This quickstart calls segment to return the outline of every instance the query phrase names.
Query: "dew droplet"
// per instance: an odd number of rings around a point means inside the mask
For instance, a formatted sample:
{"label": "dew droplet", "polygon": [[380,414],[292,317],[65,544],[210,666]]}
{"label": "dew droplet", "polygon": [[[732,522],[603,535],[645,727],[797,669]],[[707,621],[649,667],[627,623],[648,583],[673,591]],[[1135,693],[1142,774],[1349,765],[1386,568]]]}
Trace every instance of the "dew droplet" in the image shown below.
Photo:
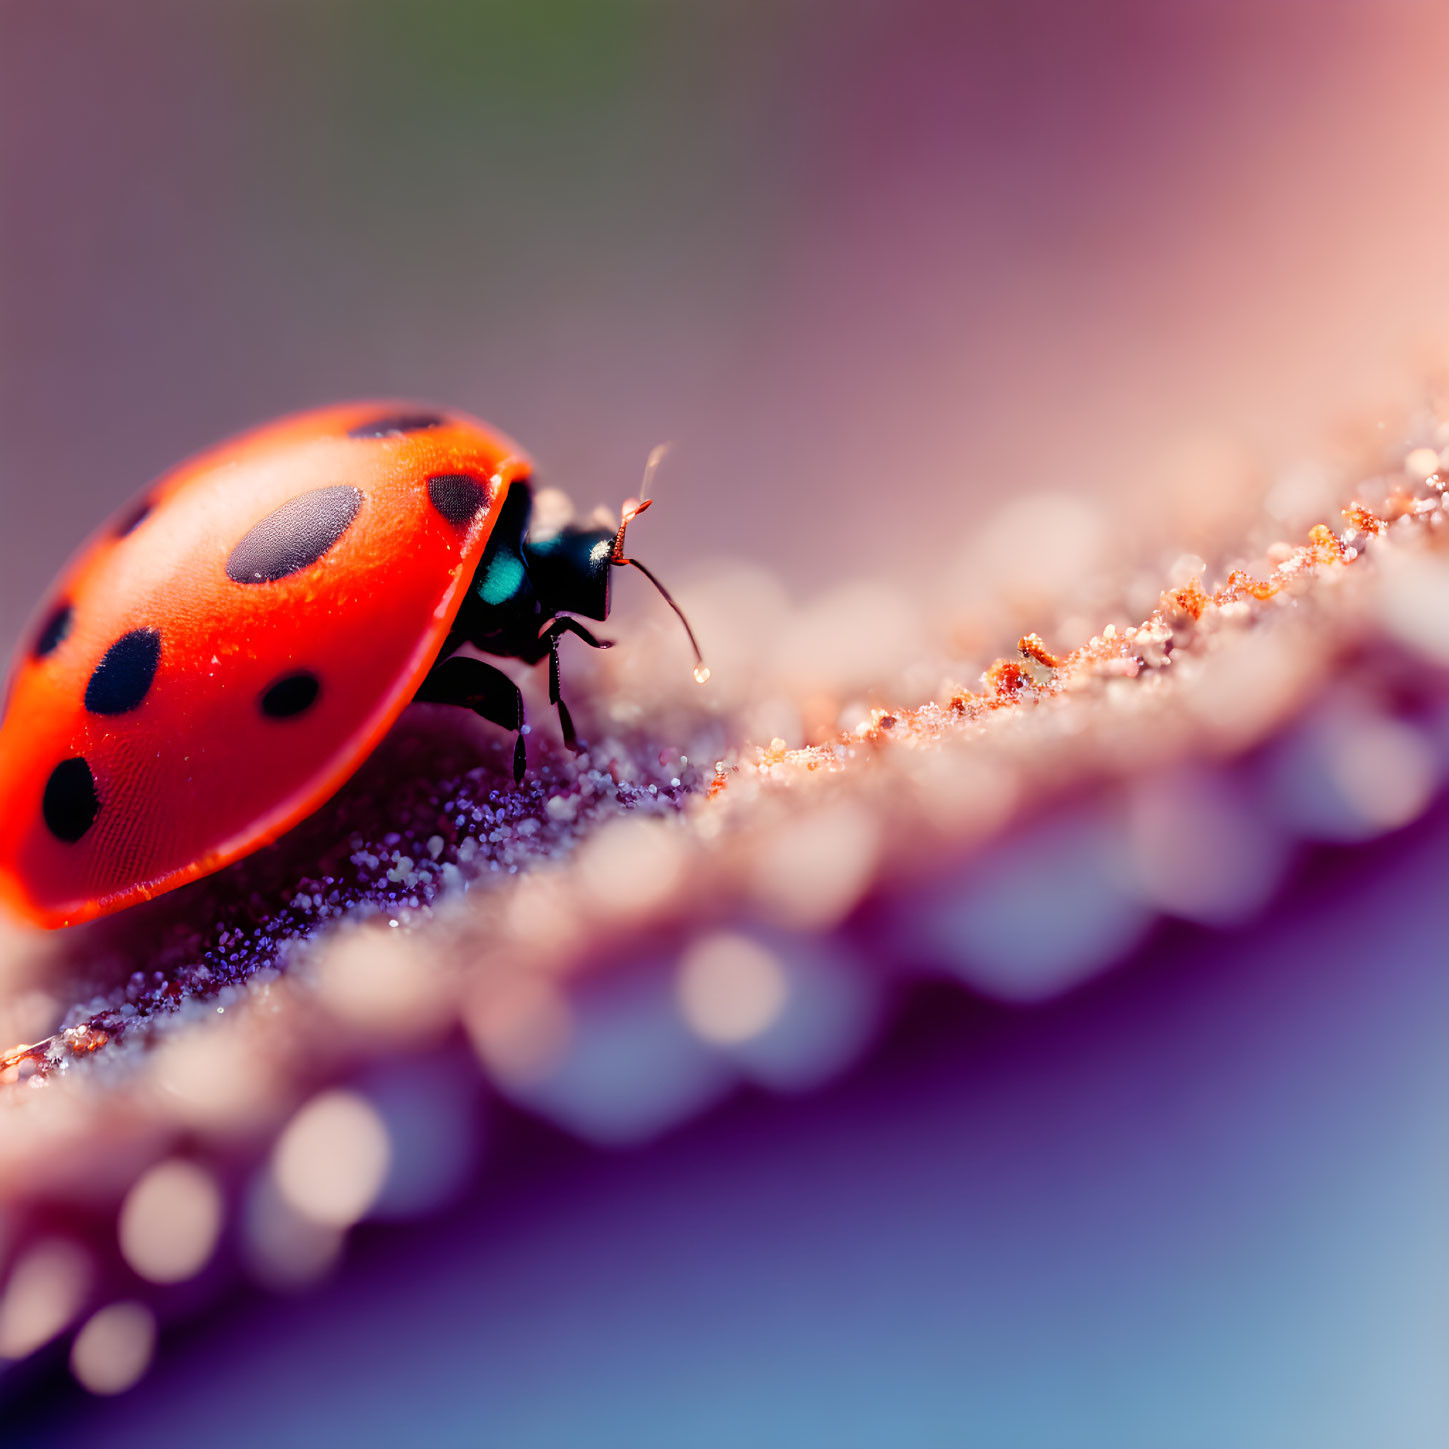
{"label": "dew droplet", "polygon": [[711,677],[711,672],[708,666],[701,663],[694,668],[693,673],[694,678],[697,683],[702,684],[706,683]]}

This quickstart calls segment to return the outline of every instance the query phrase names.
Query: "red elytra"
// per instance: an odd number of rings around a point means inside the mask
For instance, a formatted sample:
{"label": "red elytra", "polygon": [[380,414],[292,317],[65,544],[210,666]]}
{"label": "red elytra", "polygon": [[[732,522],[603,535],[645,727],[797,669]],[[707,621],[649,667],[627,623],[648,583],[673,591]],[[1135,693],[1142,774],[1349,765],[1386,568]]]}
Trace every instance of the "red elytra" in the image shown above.
{"label": "red elytra", "polygon": [[529,477],[530,460],[511,440],[472,417],[386,401],[350,404],[289,417],[211,449],[167,474],[113,524],[95,535],[61,576],[21,645],[0,730],[0,895],[19,915],[48,928],[83,922],[199,878],[269,842],[316,809],[355,771],[414,695],[441,650],[511,487]]}

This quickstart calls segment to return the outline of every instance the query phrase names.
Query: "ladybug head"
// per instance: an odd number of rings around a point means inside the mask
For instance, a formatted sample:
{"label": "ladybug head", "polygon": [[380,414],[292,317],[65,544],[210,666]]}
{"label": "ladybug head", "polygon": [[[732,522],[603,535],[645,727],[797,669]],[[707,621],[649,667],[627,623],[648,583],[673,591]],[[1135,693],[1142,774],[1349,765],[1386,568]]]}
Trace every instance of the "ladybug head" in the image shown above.
{"label": "ladybug head", "polygon": [[711,675],[703,660],[691,626],[676,601],[652,571],[624,553],[626,532],[634,519],[652,505],[647,491],[654,472],[668,445],[659,445],[650,455],[639,498],[626,501],[618,528],[565,525],[555,532],[524,542],[529,572],[545,614],[571,613],[602,621],[608,616],[611,600],[610,582],[613,568],[630,566],[645,574],[682,622],[696,657],[695,679],[703,684]]}
{"label": "ladybug head", "polygon": [[605,620],[610,610],[611,560],[615,530],[568,525],[542,538],[529,537],[524,544],[528,570],[544,614],[570,613],[597,620]]}

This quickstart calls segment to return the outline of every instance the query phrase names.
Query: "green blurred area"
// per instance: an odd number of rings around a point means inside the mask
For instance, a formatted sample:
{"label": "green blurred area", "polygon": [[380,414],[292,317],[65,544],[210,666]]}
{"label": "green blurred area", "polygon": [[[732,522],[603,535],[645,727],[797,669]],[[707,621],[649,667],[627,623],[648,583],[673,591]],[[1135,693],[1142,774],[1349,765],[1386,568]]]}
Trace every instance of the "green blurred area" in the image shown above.
{"label": "green blurred area", "polygon": [[[320,239],[358,228],[370,263],[422,306],[432,306],[440,326],[470,309],[465,298],[437,295],[438,266],[470,269],[479,291],[494,292],[503,306],[546,280],[556,301],[586,301],[601,289],[651,285],[673,291],[703,245],[719,268],[721,288],[747,274],[782,199],[783,173],[768,165],[779,49],[760,33],[768,7],[560,3],[494,6],[430,0],[426,3],[245,7],[228,81],[241,94],[267,76],[265,129],[247,127],[240,137],[240,174],[266,203],[251,214],[261,232],[299,229]],[[277,45],[288,10],[301,20],[287,47]],[[327,266],[347,266],[347,258],[327,255]]]}

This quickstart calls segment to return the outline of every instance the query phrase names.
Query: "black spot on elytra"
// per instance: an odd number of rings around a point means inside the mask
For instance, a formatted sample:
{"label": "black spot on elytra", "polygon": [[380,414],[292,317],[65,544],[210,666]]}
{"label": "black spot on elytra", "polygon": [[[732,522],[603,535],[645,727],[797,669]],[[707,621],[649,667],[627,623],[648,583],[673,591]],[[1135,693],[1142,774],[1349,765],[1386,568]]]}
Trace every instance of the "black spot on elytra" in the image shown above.
{"label": "black spot on elytra", "polygon": [[161,635],[154,629],[140,628],[124,634],[111,645],[92,674],[85,693],[85,707],[91,714],[120,715],[136,709],[143,701],[154,679],[160,657]]}
{"label": "black spot on elytra", "polygon": [[114,532],[117,538],[122,538],[133,532],[149,515],[152,511],[152,504],[147,500],[142,502],[134,508],[119,522]]}
{"label": "black spot on elytra", "polygon": [[34,658],[38,660],[47,657],[61,644],[68,634],[72,623],[73,613],[71,604],[67,601],[59,604],[52,610],[38,634],[32,652]]}
{"label": "black spot on elytra", "polygon": [[487,489],[473,477],[461,473],[430,476],[427,487],[431,504],[442,517],[455,526],[465,525],[486,506],[488,499]]}
{"label": "black spot on elytra", "polygon": [[348,485],[332,485],[297,495],[268,515],[250,529],[233,548],[226,562],[226,574],[236,583],[251,584],[277,581],[315,563],[336,544],[360,512],[364,498],[360,490]]}
{"label": "black spot on elytra", "polygon": [[259,704],[262,714],[274,719],[288,719],[303,713],[315,703],[320,693],[320,680],[309,671],[299,671],[280,677],[260,695]]}
{"label": "black spot on elytra", "polygon": [[80,840],[94,823],[100,804],[91,770],[83,757],[72,757],[63,761],[54,768],[47,781],[42,797],[42,816],[47,827],[56,838],[66,843],[74,843]]}
{"label": "black spot on elytra", "polygon": [[385,416],[355,426],[348,430],[348,437],[356,439],[373,439],[404,435],[413,432],[428,430],[443,426],[447,420],[439,414],[418,412]]}

